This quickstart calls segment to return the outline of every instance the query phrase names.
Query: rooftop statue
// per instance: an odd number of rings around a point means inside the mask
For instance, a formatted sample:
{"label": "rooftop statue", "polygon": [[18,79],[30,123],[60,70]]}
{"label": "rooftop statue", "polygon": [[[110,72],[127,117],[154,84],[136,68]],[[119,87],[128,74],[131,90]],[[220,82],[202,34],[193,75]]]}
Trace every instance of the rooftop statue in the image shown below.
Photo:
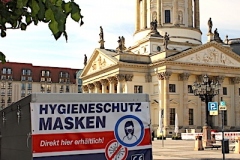
{"label": "rooftop statue", "polygon": [[87,57],[85,53],[84,55],[84,66],[88,65],[87,64]]}
{"label": "rooftop statue", "polygon": [[105,43],[104,39],[104,35],[102,26],[100,26],[100,34],[99,32],[100,40],[99,41],[100,45],[100,49],[104,49],[105,48],[104,45],[104,41]]}
{"label": "rooftop statue", "polygon": [[115,49],[119,52],[124,52],[122,51],[126,50],[125,43],[125,38],[122,36],[123,37],[119,36],[119,40],[117,41],[118,43],[118,47]]}
{"label": "rooftop statue", "polygon": [[212,29],[213,25],[211,18],[208,20],[208,24],[209,30],[208,28],[208,33],[212,33]]}
{"label": "rooftop statue", "polygon": [[163,44],[166,52],[167,49],[168,51],[168,43],[170,39],[169,37],[169,33],[168,35],[166,31],[165,34],[163,38],[163,42],[165,42]]}

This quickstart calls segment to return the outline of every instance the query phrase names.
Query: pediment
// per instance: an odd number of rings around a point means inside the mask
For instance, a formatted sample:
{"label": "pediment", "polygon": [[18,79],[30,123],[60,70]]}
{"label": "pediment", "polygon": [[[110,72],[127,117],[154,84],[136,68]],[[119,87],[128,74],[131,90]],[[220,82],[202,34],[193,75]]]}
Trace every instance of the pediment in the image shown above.
{"label": "pediment", "polygon": [[116,53],[107,53],[110,52],[103,49],[95,49],[95,50],[87,63],[87,65],[85,66],[83,71],[81,77],[104,70],[104,69],[109,67],[113,65],[116,65],[117,63],[114,57],[112,56]]}
{"label": "pediment", "polygon": [[240,56],[233,52],[229,50],[223,50],[220,48],[213,46],[209,46],[209,47],[199,50],[195,50],[197,51],[192,53],[190,52],[192,51],[188,52],[192,54],[184,54],[187,55],[183,57],[175,60],[174,61],[178,62],[191,63],[209,65],[216,65],[223,66],[236,67],[240,67]]}

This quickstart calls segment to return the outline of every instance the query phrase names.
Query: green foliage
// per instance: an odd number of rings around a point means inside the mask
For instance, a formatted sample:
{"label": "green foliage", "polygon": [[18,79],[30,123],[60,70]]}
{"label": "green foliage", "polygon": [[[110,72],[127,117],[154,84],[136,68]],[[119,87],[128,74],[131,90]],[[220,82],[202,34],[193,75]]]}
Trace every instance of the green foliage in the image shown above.
{"label": "green foliage", "polygon": [[[6,32],[9,29],[17,29],[26,30],[28,25],[29,25],[33,22],[35,26],[40,22],[47,23],[56,40],[60,38],[62,34],[67,41],[68,38],[66,30],[66,21],[69,16],[76,22],[80,22],[80,26],[83,25],[81,10],[78,4],[75,3],[74,0],[70,0],[69,2],[65,2],[65,0],[0,0],[0,25],[1,37],[5,37],[7,35]],[[0,59],[3,63],[5,60],[5,56],[2,56],[3,52],[0,52]]]}

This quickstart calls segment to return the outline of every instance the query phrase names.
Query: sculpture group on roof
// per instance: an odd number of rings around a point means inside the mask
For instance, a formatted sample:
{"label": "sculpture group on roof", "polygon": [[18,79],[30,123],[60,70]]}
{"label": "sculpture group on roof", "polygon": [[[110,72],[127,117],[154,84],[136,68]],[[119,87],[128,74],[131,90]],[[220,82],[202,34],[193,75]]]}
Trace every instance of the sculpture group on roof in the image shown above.
{"label": "sculpture group on roof", "polygon": [[117,37],[119,38],[117,42],[118,42],[118,47],[116,49],[117,51],[122,53],[125,49],[126,51],[125,43],[125,39],[122,35],[122,38],[121,36]]}

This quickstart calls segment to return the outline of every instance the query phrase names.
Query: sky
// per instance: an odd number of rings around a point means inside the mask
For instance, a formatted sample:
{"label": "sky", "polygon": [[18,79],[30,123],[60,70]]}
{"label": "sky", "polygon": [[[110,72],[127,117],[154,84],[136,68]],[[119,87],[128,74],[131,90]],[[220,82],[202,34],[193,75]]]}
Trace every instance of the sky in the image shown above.
{"label": "sky", "polygon": [[[66,31],[67,31],[69,39],[67,43],[63,37],[56,41],[48,28],[48,25],[43,23],[39,23],[38,26],[32,25],[28,26],[27,31],[15,30],[8,30],[6,38],[0,38],[0,51],[6,55],[6,59],[10,62],[31,63],[36,66],[40,66],[63,67],[77,69],[83,69],[84,55],[85,53],[89,60],[95,48],[99,48],[99,40],[100,26],[102,26],[104,31],[105,48],[110,49],[116,49],[118,45],[117,41],[119,36],[124,36],[125,38],[127,48],[133,44],[133,36],[135,25],[135,0],[75,0],[75,2],[79,4],[83,17],[84,25],[81,26],[69,18],[67,21]],[[231,38],[240,38],[240,27],[239,12],[240,0],[200,0],[200,28],[202,32],[202,42],[206,44],[207,36],[206,38],[207,30],[207,21],[211,16],[213,23],[213,31],[217,27],[221,38],[224,40],[227,34],[231,40]]]}

